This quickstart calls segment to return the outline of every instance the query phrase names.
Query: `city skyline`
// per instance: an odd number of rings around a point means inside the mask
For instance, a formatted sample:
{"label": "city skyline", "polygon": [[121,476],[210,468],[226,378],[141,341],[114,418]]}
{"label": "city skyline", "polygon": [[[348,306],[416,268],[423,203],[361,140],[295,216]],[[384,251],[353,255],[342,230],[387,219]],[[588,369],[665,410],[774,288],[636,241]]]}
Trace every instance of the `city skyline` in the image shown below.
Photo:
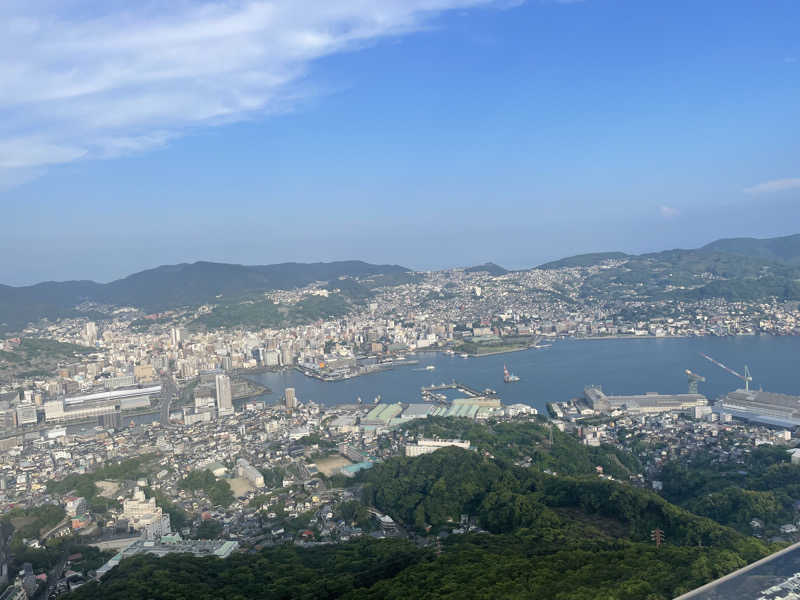
{"label": "city skyline", "polygon": [[792,26],[800,10],[793,2],[772,2],[768,10],[746,1],[700,6],[691,3],[527,2],[464,0],[358,2],[341,0],[303,12],[284,2],[189,3],[125,13],[118,2],[99,9],[87,1],[62,3],[7,3],[2,7],[6,85],[0,97],[0,199],[8,228],[1,244],[0,282],[12,285],[85,278],[106,282],[152,266],[202,260],[247,264],[357,259],[427,269],[495,262],[511,269],[583,252],[617,250],[635,253],[699,245],[720,237],[786,235],[800,216],[796,92],[800,52]]}

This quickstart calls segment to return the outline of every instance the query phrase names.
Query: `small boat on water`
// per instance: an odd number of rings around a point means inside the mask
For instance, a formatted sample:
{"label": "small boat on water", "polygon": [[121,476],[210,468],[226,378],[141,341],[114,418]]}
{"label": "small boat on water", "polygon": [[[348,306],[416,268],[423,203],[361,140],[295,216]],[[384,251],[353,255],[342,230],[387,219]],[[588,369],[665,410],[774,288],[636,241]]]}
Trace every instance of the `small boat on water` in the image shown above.
{"label": "small boat on water", "polygon": [[435,365],[427,365],[425,368],[425,370],[430,371],[432,371],[436,369]]}
{"label": "small boat on water", "polygon": [[504,366],[504,377],[503,379],[505,383],[509,383],[516,382],[520,381],[520,378],[512,373],[509,372],[505,364]]}

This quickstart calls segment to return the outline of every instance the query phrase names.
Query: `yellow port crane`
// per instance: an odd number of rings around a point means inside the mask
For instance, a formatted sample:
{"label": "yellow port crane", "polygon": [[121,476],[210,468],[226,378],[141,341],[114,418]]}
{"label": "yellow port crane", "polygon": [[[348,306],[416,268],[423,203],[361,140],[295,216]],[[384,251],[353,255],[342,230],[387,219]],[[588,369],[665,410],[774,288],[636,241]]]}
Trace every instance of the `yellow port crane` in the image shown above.
{"label": "yellow port crane", "polygon": [[685,373],[688,379],[688,392],[691,394],[699,394],[698,383],[706,383],[706,378],[703,376],[695,373],[686,368]]}

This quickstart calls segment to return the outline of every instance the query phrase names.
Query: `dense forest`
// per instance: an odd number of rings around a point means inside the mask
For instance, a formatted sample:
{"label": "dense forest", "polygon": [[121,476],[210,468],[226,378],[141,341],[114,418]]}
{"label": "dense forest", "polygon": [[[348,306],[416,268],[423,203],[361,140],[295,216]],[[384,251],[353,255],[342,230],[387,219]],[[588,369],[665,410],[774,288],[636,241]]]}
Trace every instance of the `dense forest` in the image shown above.
{"label": "dense forest", "polygon": [[[416,458],[396,457],[361,473],[355,484],[362,492],[361,502],[349,503],[341,514],[354,521],[368,518],[363,506],[370,506],[395,518],[403,539],[374,540],[369,536],[340,544],[304,546],[280,545],[234,555],[225,560],[174,556],[156,558],[143,556],[125,561],[100,583],[85,586],[71,596],[71,600],[105,599],[180,600],[275,598],[293,599],[520,598],[570,600],[667,600],[759,558],[773,550],[763,542],[673,504],[653,492],[626,483],[640,468],[635,458],[613,447],[590,448],[543,423],[496,423],[483,426],[466,420],[429,419],[406,426],[413,433],[467,438],[473,443],[470,450],[451,447]],[[664,543],[658,547],[650,538],[654,529],[663,531]],[[614,472],[618,482],[597,476],[602,462],[604,473]]]}
{"label": "dense forest", "polygon": [[595,538],[610,537],[642,542],[649,540],[652,529],[661,529],[669,543],[692,546],[724,546],[743,557],[754,558],[765,548],[759,542],[674,505],[651,491],[595,477],[553,476],[533,470],[514,466],[481,454],[451,447],[415,459],[395,458],[364,472],[364,500],[389,514],[405,526],[420,533],[431,530],[445,530],[461,521],[461,515],[477,518],[481,526],[492,533],[504,534],[521,532],[566,545],[585,537]]}
{"label": "dense forest", "polygon": [[741,461],[723,464],[709,456],[700,455],[689,461],[667,463],[662,469],[660,475],[663,486],[663,495],[671,501],[699,515],[707,516],[722,524],[734,527],[743,532],[752,532],[751,521],[758,518],[766,530],[776,531],[781,524],[794,522],[795,516],[795,499],[800,497],[800,465],[791,464],[789,455],[783,447],[762,446],[743,456]]}
{"label": "dense forest", "polygon": [[671,598],[742,564],[742,558],[729,549],[666,545],[661,548],[622,540],[614,542],[586,538],[566,547],[522,533],[515,535],[450,536],[439,549],[423,548],[402,540],[361,540],[345,544],[301,548],[280,545],[252,554],[236,554],[226,560],[171,555],[161,558],[141,556],[126,560],[99,585],[89,584],[70,596],[70,600],[172,600],[335,599],[477,599],[518,598],[550,600],[653,600]]}

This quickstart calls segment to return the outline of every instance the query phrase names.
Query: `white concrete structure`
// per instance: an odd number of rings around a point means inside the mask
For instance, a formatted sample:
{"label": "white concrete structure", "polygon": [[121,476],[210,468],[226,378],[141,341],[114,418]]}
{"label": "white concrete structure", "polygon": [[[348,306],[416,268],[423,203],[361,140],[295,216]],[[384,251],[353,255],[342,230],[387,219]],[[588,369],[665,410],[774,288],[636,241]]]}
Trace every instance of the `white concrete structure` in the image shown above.
{"label": "white concrete structure", "polygon": [[45,403],[45,422],[64,422],[88,419],[94,418],[120,410],[125,410],[146,407],[150,407],[150,396],[160,393],[161,389],[160,385],[141,388],[130,388],[107,391],[72,397],[61,400],[53,400]]}
{"label": "white concrete structure", "polygon": [[407,444],[405,447],[405,455],[411,457],[432,453],[442,448],[453,446],[465,449],[470,449],[470,441],[452,440],[427,440],[423,438],[415,444]]}
{"label": "white concrete structure", "polygon": [[252,485],[258,488],[261,488],[265,486],[265,482],[262,474],[245,459],[239,458],[236,462],[237,466],[236,467],[237,475],[248,480]]}
{"label": "white concrete structure", "polygon": [[[137,487],[135,488],[133,498],[123,500],[123,507],[122,518],[127,519],[133,529],[138,531],[144,530],[145,535],[155,536],[166,535],[169,531],[169,515],[164,515],[161,508],[157,506],[155,498],[146,499],[144,491]],[[166,531],[162,530],[166,527]]]}

